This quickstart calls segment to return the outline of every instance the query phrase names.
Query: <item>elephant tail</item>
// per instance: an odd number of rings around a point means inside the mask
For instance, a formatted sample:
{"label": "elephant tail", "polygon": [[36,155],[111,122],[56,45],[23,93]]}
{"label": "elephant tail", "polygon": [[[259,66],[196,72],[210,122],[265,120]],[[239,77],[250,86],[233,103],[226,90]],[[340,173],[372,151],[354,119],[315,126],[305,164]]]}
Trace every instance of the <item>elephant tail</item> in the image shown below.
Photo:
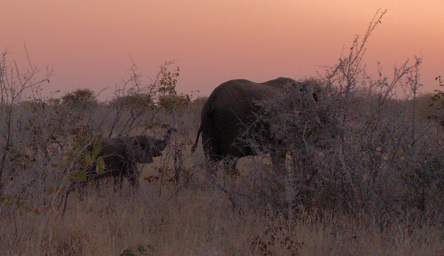
{"label": "elephant tail", "polygon": [[194,145],[192,147],[191,152],[194,153],[197,147],[200,135],[202,131],[203,127],[203,123],[201,123],[201,124],[198,131],[195,141]]}

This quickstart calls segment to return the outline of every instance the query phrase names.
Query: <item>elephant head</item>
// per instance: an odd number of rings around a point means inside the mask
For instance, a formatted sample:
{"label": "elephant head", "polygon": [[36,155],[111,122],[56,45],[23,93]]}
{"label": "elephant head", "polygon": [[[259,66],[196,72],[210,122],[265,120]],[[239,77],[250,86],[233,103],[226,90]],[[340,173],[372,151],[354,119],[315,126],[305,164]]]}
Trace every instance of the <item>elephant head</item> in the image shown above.
{"label": "elephant head", "polygon": [[318,80],[311,79],[294,83],[296,90],[287,91],[279,96],[260,101],[261,106],[259,116],[269,125],[271,134],[280,141],[285,141],[279,144],[297,144],[302,145],[302,140],[305,143],[309,142],[314,146],[323,144],[337,137],[338,133],[338,128],[335,110],[335,100],[328,88],[324,88]]}
{"label": "elephant head", "polygon": [[320,89],[316,80],[311,79],[303,81],[297,81],[293,79],[285,77],[279,77],[279,78],[268,81],[262,84],[275,88],[276,88],[276,91],[280,91],[284,96],[288,96],[302,98],[306,100],[317,102],[319,101]]}
{"label": "elephant head", "polygon": [[153,157],[157,157],[161,155],[163,150],[164,150],[169,143],[172,135],[177,130],[174,128],[169,128],[166,132],[162,139],[155,139],[151,142],[153,142],[150,148],[150,151]]}
{"label": "elephant head", "polygon": [[172,133],[177,130],[173,128],[169,128],[162,139],[158,139],[153,137],[144,135],[136,136],[131,138],[135,160],[139,163],[149,163],[153,162],[153,157],[157,157],[162,155],[162,152],[166,147],[169,143]]}

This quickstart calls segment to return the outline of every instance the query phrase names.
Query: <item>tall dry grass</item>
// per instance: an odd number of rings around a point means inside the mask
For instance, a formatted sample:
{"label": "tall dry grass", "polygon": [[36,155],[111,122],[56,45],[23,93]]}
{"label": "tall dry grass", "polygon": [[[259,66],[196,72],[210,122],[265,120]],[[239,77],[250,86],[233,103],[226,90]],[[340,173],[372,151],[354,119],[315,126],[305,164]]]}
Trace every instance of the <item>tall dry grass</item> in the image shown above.
{"label": "tall dry grass", "polygon": [[[195,100],[176,94],[175,89],[179,73],[166,67],[151,81],[144,80],[135,67],[131,68],[129,77],[116,92],[115,98],[109,103],[98,102],[90,92],[74,93],[64,98],[46,98],[41,95],[41,87],[48,77],[32,65],[22,70],[3,55],[0,64],[0,255],[444,255],[444,210],[443,133],[439,122],[427,119],[428,107],[416,99],[420,87],[420,59],[404,63],[389,76],[382,72],[372,77],[367,74],[363,57],[369,37],[384,14],[380,12],[371,23],[365,35],[354,40],[350,51],[322,76],[309,82],[313,87],[321,86],[320,102],[303,111],[299,101],[278,101],[269,105],[278,131],[287,139],[290,151],[287,157],[288,183],[275,178],[267,153],[241,159],[237,166],[241,174],[230,187],[221,169],[215,182],[207,179],[205,162],[201,146],[194,155],[190,151],[200,120],[200,113],[204,100]],[[106,184],[97,192],[93,183],[86,188],[84,200],[75,194],[70,197],[64,216],[61,209],[65,191],[71,182],[83,181],[79,164],[86,145],[98,136],[109,137],[138,134],[161,135],[166,125],[176,127],[178,131],[162,156],[149,165],[141,166],[141,187],[134,194],[127,183],[122,190],[114,193],[111,184]],[[279,115],[282,109],[290,106],[296,110]],[[316,126],[313,117],[318,117],[323,126]],[[398,92],[407,92],[401,100]]]}
{"label": "tall dry grass", "polygon": [[[197,190],[189,189],[173,199],[166,194],[159,196],[157,188],[146,185],[134,196],[118,196],[111,193],[105,193],[100,196],[92,195],[82,202],[74,201],[63,221],[51,220],[47,224],[41,214],[24,214],[2,219],[2,229],[1,250],[3,255],[443,255],[442,229],[430,225],[398,224],[391,225],[381,230],[377,221],[371,217],[353,218],[332,212],[323,213],[321,218],[309,212],[302,214],[289,230],[286,218],[271,216],[267,209],[245,209],[242,214],[231,212],[230,203],[224,195],[216,191]],[[37,234],[45,223],[48,234],[40,238]]]}

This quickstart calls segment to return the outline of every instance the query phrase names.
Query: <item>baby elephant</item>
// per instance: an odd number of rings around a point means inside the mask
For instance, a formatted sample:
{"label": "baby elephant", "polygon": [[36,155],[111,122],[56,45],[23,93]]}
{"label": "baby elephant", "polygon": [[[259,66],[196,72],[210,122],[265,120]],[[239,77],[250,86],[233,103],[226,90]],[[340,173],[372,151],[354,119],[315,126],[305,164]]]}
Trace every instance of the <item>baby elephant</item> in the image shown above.
{"label": "baby elephant", "polygon": [[104,140],[101,145],[101,149],[97,157],[103,159],[104,169],[98,173],[96,167],[98,163],[94,163],[91,168],[87,171],[87,181],[96,180],[96,182],[106,177],[113,177],[114,181],[114,189],[118,184],[121,189],[123,182],[123,177],[127,178],[130,184],[134,187],[138,187],[139,174],[137,167],[137,163],[153,163],[153,157],[161,156],[162,152],[168,144],[172,134],[176,130],[170,127],[167,131],[163,139],[159,139],[144,135],[128,137],[120,137]]}
{"label": "baby elephant", "polygon": [[[103,170],[97,171],[98,161],[94,162],[91,167],[87,170],[87,177],[85,181],[71,183],[70,187],[65,192],[64,198],[61,202],[63,205],[63,211],[62,215],[64,215],[67,205],[69,193],[78,188],[82,199],[82,188],[92,181],[96,181],[97,188],[99,186],[99,182],[102,178],[109,177],[113,177],[114,181],[114,191],[118,184],[121,189],[124,176],[134,188],[138,186],[139,173],[137,169],[137,163],[153,163],[153,157],[161,156],[162,152],[168,144],[172,134],[176,130],[173,128],[169,128],[162,140],[143,135],[128,137],[119,137],[105,140],[100,143],[99,151],[97,155],[97,159],[103,159]],[[93,146],[89,146],[87,151],[91,154],[94,150]]]}

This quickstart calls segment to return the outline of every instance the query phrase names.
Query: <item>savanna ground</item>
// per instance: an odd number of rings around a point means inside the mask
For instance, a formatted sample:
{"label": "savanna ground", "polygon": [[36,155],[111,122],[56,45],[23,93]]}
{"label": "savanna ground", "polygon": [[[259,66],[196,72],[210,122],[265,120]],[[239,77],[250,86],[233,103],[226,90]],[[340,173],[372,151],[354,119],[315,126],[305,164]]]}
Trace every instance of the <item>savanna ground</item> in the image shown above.
{"label": "savanna ground", "polygon": [[[0,255],[444,255],[444,191],[442,107],[442,94],[438,92],[433,96],[419,96],[421,59],[407,61],[387,76],[382,70],[372,77],[366,73],[363,57],[367,41],[382,15],[375,17],[366,33],[353,42],[350,52],[339,59],[338,63],[310,83],[324,87],[320,102],[308,117],[297,112],[278,117],[285,120],[278,127],[293,144],[287,159],[288,185],[276,180],[267,154],[244,158],[238,163],[239,175],[230,190],[224,189],[225,178],[221,169],[218,173],[217,185],[207,179],[205,161],[201,145],[193,155],[190,150],[200,123],[200,111],[206,99],[177,94],[175,89],[180,72],[171,65],[163,65],[156,79],[148,81],[132,66],[129,76],[116,91],[115,97],[110,102],[98,102],[89,90],[78,90],[59,98],[42,96],[41,89],[47,82],[47,76],[34,66],[19,68],[3,54],[0,67],[0,119]],[[121,191],[114,192],[111,178],[98,191],[92,183],[85,190],[83,199],[73,192],[63,213],[63,197],[69,184],[85,180],[84,166],[91,162],[91,156],[85,156],[84,149],[94,138],[142,134],[160,136],[167,126],[176,127],[178,131],[163,155],[150,164],[141,166],[140,188],[134,192],[127,183]],[[334,137],[321,137],[322,131],[314,129],[307,138],[298,125],[309,124],[313,113],[320,114],[337,131]],[[229,196],[237,202],[234,210]]]}

